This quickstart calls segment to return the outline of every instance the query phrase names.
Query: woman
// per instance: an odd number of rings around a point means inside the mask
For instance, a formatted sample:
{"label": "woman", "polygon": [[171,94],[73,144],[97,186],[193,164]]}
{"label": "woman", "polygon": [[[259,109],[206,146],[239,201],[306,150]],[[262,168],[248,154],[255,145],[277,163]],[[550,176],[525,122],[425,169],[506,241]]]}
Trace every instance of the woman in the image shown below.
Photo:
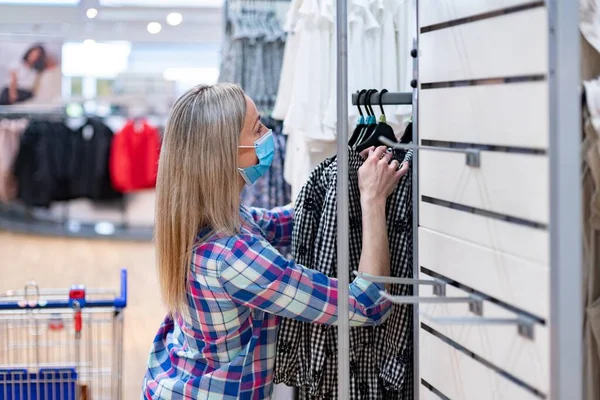
{"label": "woman", "polygon": [[[170,114],[161,151],[157,183],[156,242],[159,281],[163,298],[170,312],[157,333],[150,354],[143,386],[143,399],[266,399],[271,395],[276,335],[280,316],[323,324],[335,324],[337,316],[337,280],[285,259],[272,246],[290,244],[294,209],[289,206],[273,210],[251,209],[240,206],[240,194],[245,184],[251,185],[269,168],[273,155],[273,139],[270,132],[262,125],[255,105],[237,85],[225,84],[195,87],[177,100]],[[371,149],[359,173],[363,222],[363,246],[359,270],[374,275],[389,275],[389,256],[384,203],[406,171],[382,148]],[[350,324],[354,326],[379,324],[388,314],[390,303],[379,296],[382,286],[357,278],[349,285]]]}

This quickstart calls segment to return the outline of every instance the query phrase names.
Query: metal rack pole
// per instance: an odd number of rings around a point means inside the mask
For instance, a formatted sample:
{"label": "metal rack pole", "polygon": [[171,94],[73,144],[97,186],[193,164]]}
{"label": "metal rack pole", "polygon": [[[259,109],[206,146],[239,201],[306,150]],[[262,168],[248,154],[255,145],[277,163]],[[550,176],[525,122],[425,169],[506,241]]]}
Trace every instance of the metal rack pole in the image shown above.
{"label": "metal rack pole", "polygon": [[348,163],[348,76],[347,37],[348,25],[347,0],[336,0],[336,35],[337,67],[337,163],[338,167],[337,182],[337,191],[338,195],[337,214],[338,227],[337,238],[338,313],[338,399],[350,399],[348,376],[350,376],[349,363],[349,306],[348,302],[349,294],[349,216],[348,198],[349,190],[347,167]]}
{"label": "metal rack pole", "polygon": [[582,335],[583,315],[582,292],[582,223],[580,162],[581,140],[581,109],[579,97],[580,80],[579,3],[568,0],[552,0],[548,2],[549,88],[550,141],[549,152],[550,178],[550,283],[550,397],[557,400],[583,398],[582,370],[583,350]]}
{"label": "metal rack pole", "polygon": [[[419,136],[419,110],[418,106],[419,90],[419,26],[419,0],[413,0],[412,3],[414,30],[413,48],[411,53],[413,56],[413,80],[417,83],[413,89],[412,104],[413,124],[412,128],[413,140],[413,144],[420,145]],[[419,179],[418,175],[419,165],[419,151],[414,151],[412,161],[412,214],[413,246],[412,250],[413,254],[413,278],[419,278],[418,235],[419,219]],[[420,399],[420,382],[419,339],[420,327],[419,304],[414,304],[413,309],[413,377],[414,399]],[[419,296],[419,285],[413,285],[413,296]]]}

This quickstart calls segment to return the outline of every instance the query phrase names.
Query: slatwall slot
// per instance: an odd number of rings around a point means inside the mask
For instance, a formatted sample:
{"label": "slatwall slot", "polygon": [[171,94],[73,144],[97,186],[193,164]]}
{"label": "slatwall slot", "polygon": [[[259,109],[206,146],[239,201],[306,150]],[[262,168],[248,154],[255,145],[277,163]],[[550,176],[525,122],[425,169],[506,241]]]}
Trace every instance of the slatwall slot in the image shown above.
{"label": "slatwall slot", "polygon": [[[419,350],[421,369],[420,374],[422,378],[449,398],[453,400],[480,400],[484,399],[505,400],[538,400],[542,398],[473,358],[443,341],[426,330],[421,329]],[[421,391],[425,390],[422,386]]]}
{"label": "slatwall slot", "polygon": [[546,156],[486,151],[481,151],[481,166],[476,168],[466,165],[464,154],[426,150],[419,153],[419,187],[421,196],[426,196],[527,220],[537,223],[547,224],[549,219],[549,171],[548,160]]}
{"label": "slatwall slot", "polygon": [[486,19],[420,34],[419,43],[419,74],[421,83],[441,82],[519,76],[547,75],[548,69],[547,14],[546,8],[537,8],[529,10]]}
{"label": "slatwall slot", "polygon": [[549,315],[549,270],[547,266],[518,257],[433,231],[427,228],[420,227],[418,244],[419,252],[419,262],[421,266],[461,283],[520,309],[524,310],[542,319],[547,319]]}
{"label": "slatwall slot", "polygon": [[548,265],[549,261],[549,236],[547,230],[513,223],[486,216],[478,215],[471,212],[453,209],[446,206],[432,204],[430,199],[425,199],[429,201],[421,201],[419,207],[419,222],[422,227],[472,243],[490,248],[513,256],[520,257],[539,264]]}
{"label": "slatwall slot", "polygon": [[544,3],[539,1],[525,0],[423,0],[419,0],[419,21],[421,27],[427,27],[433,25],[440,24],[463,19],[469,17],[479,16],[498,12],[518,10],[529,7],[534,7]]}
{"label": "slatwall slot", "polygon": [[548,85],[545,81],[519,83],[465,86],[461,87],[429,89],[420,91],[420,106],[419,139],[509,146],[542,149],[548,149],[549,116]]}
{"label": "slatwall slot", "polygon": [[435,388],[426,381],[422,379],[421,382],[422,387],[419,392],[420,394],[420,400],[451,400],[442,393],[436,388]]}
{"label": "slatwall slot", "polygon": [[[549,335],[548,328],[541,324],[534,324],[534,339],[532,340],[519,336],[516,325],[451,325],[439,324],[426,317],[421,317],[422,321],[437,331],[485,359],[543,393],[547,393],[549,389]],[[465,304],[424,304],[420,306],[420,311],[431,317],[474,317]],[[513,319],[517,317],[515,313],[488,301],[483,301],[483,318],[506,318]],[[469,293],[450,285],[446,285],[446,297],[463,297]],[[420,290],[420,296],[433,296],[433,289],[428,286],[423,286]],[[433,279],[425,274],[421,274],[420,279]]]}

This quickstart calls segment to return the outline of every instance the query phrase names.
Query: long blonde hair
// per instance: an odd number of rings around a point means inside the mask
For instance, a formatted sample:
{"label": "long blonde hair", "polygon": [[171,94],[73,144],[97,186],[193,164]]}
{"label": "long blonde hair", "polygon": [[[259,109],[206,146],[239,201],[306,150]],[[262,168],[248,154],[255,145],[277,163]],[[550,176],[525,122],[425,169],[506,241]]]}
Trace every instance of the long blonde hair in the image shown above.
{"label": "long blonde hair", "polygon": [[201,85],[193,88],[179,98],[170,112],[161,149],[156,189],[155,241],[158,275],[163,301],[171,313],[180,311],[186,300],[187,278],[194,248],[198,243],[197,236],[200,229],[209,227],[213,232],[233,234],[240,226],[239,214],[240,198],[237,165],[237,147],[246,112],[246,101],[244,93],[240,87],[233,84],[221,83],[210,86]]}

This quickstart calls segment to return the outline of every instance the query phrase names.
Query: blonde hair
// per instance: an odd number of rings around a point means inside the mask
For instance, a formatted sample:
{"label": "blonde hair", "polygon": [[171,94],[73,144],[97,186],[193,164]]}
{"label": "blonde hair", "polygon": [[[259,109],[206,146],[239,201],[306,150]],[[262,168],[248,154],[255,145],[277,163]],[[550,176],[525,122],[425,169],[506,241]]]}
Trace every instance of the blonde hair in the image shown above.
{"label": "blonde hair", "polygon": [[237,147],[246,112],[245,94],[239,86],[225,82],[210,86],[201,85],[193,88],[179,98],[171,110],[166,127],[160,157],[156,189],[155,241],[158,276],[163,300],[171,313],[179,312],[186,301],[187,278],[194,248],[199,244],[198,232],[203,228],[210,228],[211,232],[234,234],[240,226],[239,213],[240,202],[239,183],[237,168]]}

